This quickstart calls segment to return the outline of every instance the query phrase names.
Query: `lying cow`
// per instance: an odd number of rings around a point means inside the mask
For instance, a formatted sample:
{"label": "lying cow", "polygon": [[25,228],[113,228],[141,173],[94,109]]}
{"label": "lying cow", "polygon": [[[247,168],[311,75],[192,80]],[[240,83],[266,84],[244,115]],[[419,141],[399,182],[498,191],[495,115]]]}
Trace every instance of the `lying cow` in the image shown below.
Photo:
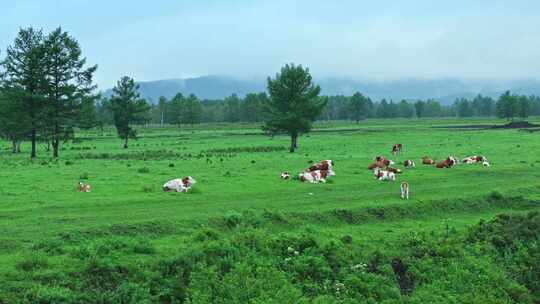
{"label": "lying cow", "polygon": [[398,143],[399,144],[394,144],[392,148],[392,151],[391,152],[394,156],[401,153],[402,149],[402,144]]}
{"label": "lying cow", "polygon": [[323,160],[318,163],[312,165],[305,171],[312,172],[310,171],[325,170],[333,170],[334,162],[331,160]]}
{"label": "lying cow", "polygon": [[181,179],[174,179],[167,182],[163,185],[163,191],[167,192],[171,191],[180,192],[188,192],[191,188],[196,182],[197,181],[190,176],[188,176]]}
{"label": "lying cow", "polygon": [[488,161],[486,157],[480,155],[478,155],[467,157],[462,160],[463,163],[467,164],[471,164],[487,162]]}
{"label": "lying cow", "polygon": [[402,170],[400,169],[391,167],[387,167],[386,170],[387,171],[393,172],[393,173],[397,174],[401,174],[402,172]]}
{"label": "lying cow", "polygon": [[91,186],[89,184],[85,184],[81,182],[79,182],[76,188],[77,193],[78,192],[82,192],[87,193],[91,192]]}
{"label": "lying cow", "polygon": [[413,160],[405,160],[404,163],[403,162],[405,168],[414,168],[415,166],[415,164]]}
{"label": "lying cow", "polygon": [[372,170],[376,168],[385,168],[391,165],[394,165],[395,163],[394,161],[384,158],[386,157],[381,156],[377,156],[375,159],[375,162],[369,165],[367,169]]}
{"label": "lying cow", "polygon": [[451,168],[457,164],[457,160],[453,156],[449,156],[445,161],[437,163],[436,166],[438,168]]}
{"label": "lying cow", "polygon": [[426,156],[425,156],[423,157],[422,158],[422,164],[429,165],[433,165],[435,164],[435,160],[432,159]]}
{"label": "lying cow", "polygon": [[335,176],[335,174],[333,170],[316,170],[314,171],[309,171],[303,172],[299,174],[299,180],[303,182],[316,183],[326,183],[326,180],[328,177]]}
{"label": "lying cow", "polygon": [[384,170],[376,169],[374,171],[375,178],[380,181],[394,181],[396,180],[396,176],[394,172]]}

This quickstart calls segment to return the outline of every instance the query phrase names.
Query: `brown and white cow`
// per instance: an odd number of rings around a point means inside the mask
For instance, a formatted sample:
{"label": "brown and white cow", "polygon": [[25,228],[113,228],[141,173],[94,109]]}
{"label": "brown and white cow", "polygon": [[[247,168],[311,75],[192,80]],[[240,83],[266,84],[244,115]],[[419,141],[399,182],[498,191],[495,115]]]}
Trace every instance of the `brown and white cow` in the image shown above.
{"label": "brown and white cow", "polygon": [[376,169],[373,171],[375,178],[380,181],[394,181],[396,180],[396,176],[395,173],[386,170]]}
{"label": "brown and white cow", "polygon": [[422,157],[422,164],[429,165],[431,165],[435,164],[435,160],[432,159],[427,156],[423,156],[425,157]]}
{"label": "brown and white cow", "polygon": [[451,168],[457,164],[457,160],[453,156],[449,156],[442,162],[437,163],[436,166],[438,168]]}
{"label": "brown and white cow", "polygon": [[370,164],[368,167],[369,170],[372,170],[376,168],[385,168],[391,165],[394,165],[395,163],[394,161],[384,158],[382,158],[376,157],[380,160],[378,160],[374,163]]}
{"label": "brown and white cow", "polygon": [[415,164],[413,160],[405,160],[404,163],[403,162],[405,168],[414,168],[415,166]]}
{"label": "brown and white cow", "polygon": [[392,148],[392,151],[391,151],[394,156],[401,153],[402,149],[402,144],[398,143],[396,144],[394,144]]}
{"label": "brown and white cow", "polygon": [[191,188],[196,182],[196,180],[190,176],[188,176],[181,179],[179,179],[179,178],[171,180],[167,182],[163,185],[163,191],[167,192],[171,191],[180,192],[188,192]]}
{"label": "brown and white cow", "polygon": [[91,186],[89,184],[85,184],[81,182],[79,182],[76,188],[77,193],[78,192],[82,192],[87,193],[91,192]]}
{"label": "brown and white cow", "polygon": [[393,172],[395,174],[401,174],[402,172],[402,170],[397,168],[389,167],[387,167],[386,170],[390,172]]}
{"label": "brown and white cow", "polygon": [[486,162],[488,161],[486,157],[485,156],[477,155],[473,155],[475,156],[470,156],[463,159],[462,162],[466,164],[468,164],[483,163],[485,160]]}
{"label": "brown and white cow", "polygon": [[318,163],[312,165],[305,171],[312,172],[310,171],[323,170],[333,170],[334,164],[335,163],[331,160],[323,160]]}
{"label": "brown and white cow", "polygon": [[309,171],[301,172],[298,177],[300,181],[304,182],[315,183],[325,183],[327,178],[332,177],[330,176],[335,176],[335,174],[333,170],[317,170],[313,171]]}

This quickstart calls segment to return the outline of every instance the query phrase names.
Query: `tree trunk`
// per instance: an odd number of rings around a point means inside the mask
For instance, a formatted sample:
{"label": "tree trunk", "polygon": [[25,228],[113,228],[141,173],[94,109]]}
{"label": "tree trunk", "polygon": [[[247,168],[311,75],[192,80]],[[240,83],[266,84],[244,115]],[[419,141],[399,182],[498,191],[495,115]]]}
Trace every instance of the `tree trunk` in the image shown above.
{"label": "tree trunk", "polygon": [[35,128],[33,128],[31,132],[31,159],[36,158],[36,136],[37,138],[36,133],[37,133]]}
{"label": "tree trunk", "polygon": [[59,156],[59,138],[56,136],[54,136],[52,141],[53,151],[53,158],[58,158]]}
{"label": "tree trunk", "polygon": [[17,140],[12,140],[12,152],[13,154],[17,153]]}
{"label": "tree trunk", "polygon": [[21,153],[21,147],[22,141],[20,140],[17,141],[16,151],[17,153]]}
{"label": "tree trunk", "polygon": [[127,135],[124,142],[124,144],[123,148],[126,149],[128,148],[128,141],[129,137]]}
{"label": "tree trunk", "polygon": [[290,153],[293,153],[297,147],[298,147],[297,142],[298,135],[296,133],[292,133],[294,134],[291,134],[291,140]]}
{"label": "tree trunk", "polygon": [[59,148],[60,140],[59,136],[60,130],[58,123],[59,122],[56,122],[54,128],[54,133],[52,137],[53,154],[53,158],[58,158],[59,156]]}

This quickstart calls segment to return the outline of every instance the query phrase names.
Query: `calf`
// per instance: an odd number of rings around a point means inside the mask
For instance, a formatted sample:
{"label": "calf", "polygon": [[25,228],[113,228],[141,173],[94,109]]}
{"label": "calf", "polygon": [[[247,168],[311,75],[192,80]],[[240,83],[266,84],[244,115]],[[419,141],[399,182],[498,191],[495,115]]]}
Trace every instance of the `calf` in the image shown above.
{"label": "calf", "polygon": [[312,172],[310,171],[323,170],[333,170],[334,162],[331,160],[323,160],[318,163],[312,165],[305,171]]}
{"label": "calf", "polygon": [[405,160],[404,163],[404,167],[407,168],[411,168],[415,167],[415,164],[413,160]]}
{"label": "calf", "polygon": [[400,186],[401,194],[401,198],[404,199],[409,199],[409,185],[406,181],[402,182]]}
{"label": "calf", "polygon": [[398,143],[399,144],[394,144],[392,148],[392,151],[391,151],[394,156],[401,153],[402,149],[402,144]]}
{"label": "calf", "polygon": [[432,165],[435,164],[435,160],[432,159],[426,156],[425,155],[422,159],[422,164],[428,165]]}
{"label": "calf", "polygon": [[76,188],[77,193],[78,192],[82,192],[87,193],[91,192],[91,186],[89,184],[85,184],[81,182],[79,182]]}
{"label": "calf", "polygon": [[281,174],[281,178],[285,180],[286,180],[290,179],[290,175],[288,171],[283,172]]}
{"label": "calf", "polygon": [[325,183],[327,178],[332,176],[336,176],[333,170],[316,170],[314,171],[306,171],[299,174],[299,180],[303,182],[318,183]]}
{"label": "calf", "polygon": [[172,191],[179,192],[183,192],[187,193],[196,182],[197,181],[190,176],[188,176],[181,179],[179,179],[179,178],[171,180],[167,182],[163,185],[163,191],[167,192]]}

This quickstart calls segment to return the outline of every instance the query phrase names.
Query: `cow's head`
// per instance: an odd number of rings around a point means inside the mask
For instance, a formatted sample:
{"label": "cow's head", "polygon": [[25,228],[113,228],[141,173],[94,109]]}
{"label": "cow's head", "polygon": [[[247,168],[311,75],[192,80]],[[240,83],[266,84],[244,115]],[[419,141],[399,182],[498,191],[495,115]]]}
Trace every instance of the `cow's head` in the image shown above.
{"label": "cow's head", "polygon": [[182,184],[183,182],[184,186],[189,187],[196,183],[196,180],[190,176],[189,176],[182,178]]}

